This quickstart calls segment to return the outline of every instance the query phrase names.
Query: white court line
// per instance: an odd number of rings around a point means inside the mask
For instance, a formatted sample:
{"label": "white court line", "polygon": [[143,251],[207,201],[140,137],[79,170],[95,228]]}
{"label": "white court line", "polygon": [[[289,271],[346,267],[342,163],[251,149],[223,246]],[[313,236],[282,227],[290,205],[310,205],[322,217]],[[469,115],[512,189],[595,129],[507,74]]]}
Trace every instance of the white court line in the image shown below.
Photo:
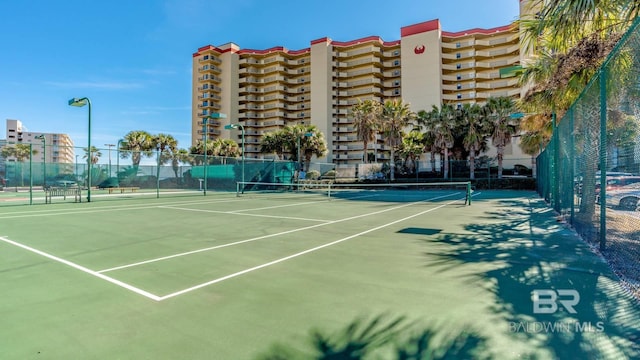
{"label": "white court line", "polygon": [[158,296],[115,279],[92,270],[67,260],[66,260],[36,249],[11,240],[5,237],[0,237],[0,240],[12,245],[16,246],[66,265],[91,275],[102,279],[153,300],[159,301],[162,299]]}
{"label": "white court line", "polygon": [[[75,214],[95,213],[125,210],[133,210],[157,208],[166,205],[185,205],[198,204],[221,203],[245,201],[243,200],[234,198],[232,199],[218,199],[207,201],[174,202],[167,202],[150,205],[133,205],[111,206],[92,209],[86,209],[66,211],[44,210],[39,210],[27,212],[11,213],[13,214],[8,216],[0,215],[0,220],[5,219],[20,218],[46,216],[53,216]],[[16,214],[25,214],[23,215],[14,215]]]}
{"label": "white court line", "polygon": [[311,201],[307,202],[298,203],[290,204],[273,206],[258,208],[246,209],[230,211],[229,213],[235,213],[249,211],[253,211],[270,209],[286,207],[297,206],[315,203],[319,202],[317,201]]}
{"label": "white court line", "polygon": [[373,212],[327,222],[303,227],[285,231],[279,233],[271,234],[220,245],[190,251],[158,258],[151,259],[135,263],[123,265],[98,271],[98,273],[102,273],[112,271],[143,265],[151,263],[189,255],[241,244],[292,233],[311,229],[319,227],[347,221],[355,219],[369,216],[402,208],[431,200],[434,200],[455,195],[454,194],[440,196],[430,199],[406,204]]}
{"label": "white court line", "polygon": [[[283,219],[298,220],[311,221],[326,222],[331,220],[312,219],[306,218],[302,218],[291,216],[266,215],[262,214],[245,214],[234,211],[207,210],[205,209],[195,209],[183,208],[175,206],[158,206],[161,208],[166,209],[170,209],[187,211],[204,212],[216,214],[224,214],[244,216],[265,217],[276,219]],[[252,209],[247,209],[247,211],[254,210]]]}
{"label": "white court line", "polygon": [[430,209],[408,216],[404,218],[387,223],[365,231],[325,244],[300,252],[288,256],[260,265],[247,269],[210,281],[160,297],[159,301],[161,301],[196,290],[226,280],[254,271],[292,259],[327,247],[335,245],[340,243],[366,234],[398,223],[424,214],[438,209],[448,205],[458,200],[455,200]]}
{"label": "white court line", "polygon": [[[261,217],[281,219],[286,219],[299,220],[321,222],[326,222],[332,220],[327,220],[306,218],[292,217],[271,215],[259,214],[250,214],[240,213],[233,211],[221,211],[201,209],[196,209],[184,208],[172,206],[160,206],[160,208],[173,209],[178,210],[198,212],[214,213],[221,214],[226,214],[242,216]],[[246,211],[256,210],[254,209],[248,209]]]}

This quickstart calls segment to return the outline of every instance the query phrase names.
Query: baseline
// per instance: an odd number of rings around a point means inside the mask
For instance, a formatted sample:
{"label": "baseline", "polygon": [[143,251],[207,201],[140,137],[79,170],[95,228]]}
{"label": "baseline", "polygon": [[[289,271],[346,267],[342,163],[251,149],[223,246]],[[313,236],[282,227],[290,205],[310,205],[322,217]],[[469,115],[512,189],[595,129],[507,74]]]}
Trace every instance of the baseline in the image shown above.
{"label": "baseline", "polygon": [[128,284],[97,272],[80,265],[45,252],[23,244],[11,240],[6,237],[0,237],[0,241],[16,246],[42,256],[71,267],[93,276],[97,277],[119,286],[143,296],[156,301],[160,301],[160,297],[151,293]]}

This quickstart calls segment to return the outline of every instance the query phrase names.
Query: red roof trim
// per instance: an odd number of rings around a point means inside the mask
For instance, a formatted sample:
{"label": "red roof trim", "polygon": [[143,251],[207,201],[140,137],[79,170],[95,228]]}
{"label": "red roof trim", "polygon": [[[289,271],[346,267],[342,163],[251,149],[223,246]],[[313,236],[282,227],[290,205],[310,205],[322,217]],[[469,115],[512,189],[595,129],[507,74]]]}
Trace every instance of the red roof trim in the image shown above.
{"label": "red roof trim", "polygon": [[408,26],[406,26],[401,28],[401,37],[404,37],[420,33],[432,31],[440,29],[440,24],[439,19],[436,19]]}
{"label": "red roof trim", "polygon": [[303,54],[304,53],[310,51],[310,48],[303,49],[299,50],[290,50],[282,46],[278,46],[263,50],[249,49],[243,49],[236,52],[239,54],[248,54],[265,55],[271,53],[277,52],[281,52],[293,55]]}
{"label": "red roof trim", "polygon": [[231,51],[231,49],[227,49],[223,50],[214,46],[210,45],[206,45],[208,46],[204,46],[197,49],[199,50],[191,56],[196,57],[200,55],[204,52],[209,51],[217,51],[218,53],[222,53],[226,52]]}
{"label": "red roof trim", "polygon": [[326,37],[324,37],[319,39],[311,41],[311,45],[313,45],[321,43],[330,43],[332,42],[330,38]]}
{"label": "red roof trim", "polygon": [[442,34],[443,36],[452,37],[456,37],[474,34],[492,34],[494,33],[508,31],[513,29],[513,24],[509,24],[511,25],[507,25],[499,27],[488,29],[477,28],[456,32],[447,32],[443,31]]}

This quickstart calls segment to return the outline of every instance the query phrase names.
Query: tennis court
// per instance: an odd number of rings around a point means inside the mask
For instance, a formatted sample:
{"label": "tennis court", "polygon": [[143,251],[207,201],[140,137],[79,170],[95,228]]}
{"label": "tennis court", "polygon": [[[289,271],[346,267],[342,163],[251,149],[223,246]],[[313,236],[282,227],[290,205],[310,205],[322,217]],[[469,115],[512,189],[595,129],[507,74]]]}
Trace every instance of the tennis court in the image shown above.
{"label": "tennis court", "polygon": [[[401,354],[425,355],[431,351],[436,358],[639,358],[640,310],[604,262],[562,224],[533,192],[474,192],[469,206],[465,187],[333,189],[331,195],[319,187],[287,189],[255,185],[237,193],[212,192],[202,197],[128,198],[124,200],[8,207],[0,208],[0,310],[4,325],[0,330],[0,358],[249,359],[319,358],[338,353],[347,358],[401,358]],[[560,291],[555,312],[535,313],[532,291],[569,289],[579,294],[579,301],[566,308]]]}

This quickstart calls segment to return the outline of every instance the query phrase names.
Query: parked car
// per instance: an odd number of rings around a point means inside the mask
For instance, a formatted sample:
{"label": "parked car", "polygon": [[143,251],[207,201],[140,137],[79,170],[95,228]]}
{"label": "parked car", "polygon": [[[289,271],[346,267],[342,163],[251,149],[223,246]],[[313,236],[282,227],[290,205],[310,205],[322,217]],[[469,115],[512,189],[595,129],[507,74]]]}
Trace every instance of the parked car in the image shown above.
{"label": "parked car", "polygon": [[607,178],[607,191],[612,190],[628,185],[640,182],[640,176],[623,176],[619,177]]}
{"label": "parked car", "polygon": [[77,183],[75,181],[65,180],[56,180],[54,184],[54,186],[59,187],[73,187],[77,186]]}
{"label": "parked car", "polygon": [[110,177],[98,184],[97,187],[99,189],[113,188],[117,188],[119,187],[119,183],[118,178],[114,177]]}
{"label": "parked car", "polygon": [[638,210],[640,202],[640,181],[632,184],[618,187],[606,192],[606,205],[623,210],[627,210],[632,211]]}

